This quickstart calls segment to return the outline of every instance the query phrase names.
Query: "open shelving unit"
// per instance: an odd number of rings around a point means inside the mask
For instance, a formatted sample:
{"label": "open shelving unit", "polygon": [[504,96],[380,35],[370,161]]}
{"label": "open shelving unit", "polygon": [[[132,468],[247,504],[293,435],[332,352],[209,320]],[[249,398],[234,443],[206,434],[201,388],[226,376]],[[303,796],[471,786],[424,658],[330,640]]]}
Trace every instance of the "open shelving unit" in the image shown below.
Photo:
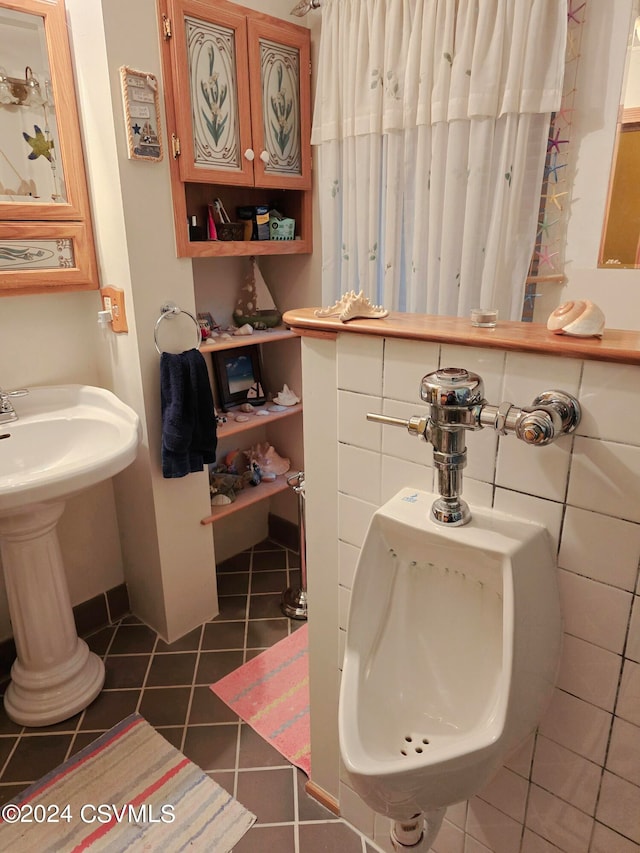
{"label": "open shelving unit", "polygon": [[[223,413],[227,418],[226,422],[219,424],[217,429],[218,443],[224,447],[227,439],[254,431],[268,438],[271,425],[302,415],[303,407],[302,402],[286,407],[281,411],[271,411],[269,402],[263,405],[254,407],[251,412],[242,412],[239,406],[235,406]],[[238,493],[233,503],[211,506],[211,514],[200,520],[202,525],[212,524],[239,511],[284,491],[288,488],[286,480],[288,472],[269,482],[262,481],[258,486],[247,486]],[[224,338],[218,336],[201,343],[200,350],[203,354],[243,347],[257,345],[262,347],[267,344],[298,339],[298,335],[285,326],[280,326],[267,330],[255,331],[249,335],[232,335]],[[248,420],[237,422],[234,416],[239,414],[247,415]],[[298,430],[299,426],[294,426],[294,430]]]}

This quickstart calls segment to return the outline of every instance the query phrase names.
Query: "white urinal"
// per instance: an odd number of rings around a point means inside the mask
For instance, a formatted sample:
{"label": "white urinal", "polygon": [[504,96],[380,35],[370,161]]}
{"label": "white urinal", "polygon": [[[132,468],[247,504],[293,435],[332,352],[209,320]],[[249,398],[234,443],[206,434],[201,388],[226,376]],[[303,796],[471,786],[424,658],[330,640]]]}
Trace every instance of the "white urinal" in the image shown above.
{"label": "white urinal", "polygon": [[339,738],[342,758],[353,788],[372,809],[400,823],[464,800],[476,794],[536,725],[554,686],[561,640],[561,623],[555,564],[545,528],[492,510],[476,509],[469,525],[453,528],[437,525],[428,517],[435,495],[404,489],[373,515],[359,559],[352,591],[339,704]]}

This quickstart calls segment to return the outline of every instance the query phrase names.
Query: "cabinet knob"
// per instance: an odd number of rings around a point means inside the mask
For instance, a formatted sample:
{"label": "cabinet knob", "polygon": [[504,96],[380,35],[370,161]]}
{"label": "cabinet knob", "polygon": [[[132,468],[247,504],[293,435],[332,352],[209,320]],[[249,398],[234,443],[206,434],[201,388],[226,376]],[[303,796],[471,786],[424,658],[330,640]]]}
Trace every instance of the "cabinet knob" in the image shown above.
{"label": "cabinet knob", "polygon": [[265,164],[269,164],[270,156],[268,151],[264,150],[260,153],[260,157],[261,161]]}
{"label": "cabinet knob", "polygon": [[254,151],[250,148],[247,148],[245,152],[244,153],[244,157],[249,161],[253,161],[255,157]]}

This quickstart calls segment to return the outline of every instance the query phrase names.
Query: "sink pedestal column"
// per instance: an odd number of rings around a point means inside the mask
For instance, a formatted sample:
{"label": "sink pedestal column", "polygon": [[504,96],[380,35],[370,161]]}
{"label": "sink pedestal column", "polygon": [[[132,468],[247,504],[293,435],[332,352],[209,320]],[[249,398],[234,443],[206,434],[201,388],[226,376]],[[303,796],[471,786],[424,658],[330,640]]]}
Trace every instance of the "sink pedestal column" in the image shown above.
{"label": "sink pedestal column", "polygon": [[11,682],[4,696],[5,709],[11,720],[26,726],[45,726],[67,719],[82,710],[99,694],[104,682],[104,666],[102,660],[90,651],[86,643],[77,636],[56,529],[57,523],[64,509],[64,501],[33,504],[0,517],[0,549],[17,655],[11,671]]}

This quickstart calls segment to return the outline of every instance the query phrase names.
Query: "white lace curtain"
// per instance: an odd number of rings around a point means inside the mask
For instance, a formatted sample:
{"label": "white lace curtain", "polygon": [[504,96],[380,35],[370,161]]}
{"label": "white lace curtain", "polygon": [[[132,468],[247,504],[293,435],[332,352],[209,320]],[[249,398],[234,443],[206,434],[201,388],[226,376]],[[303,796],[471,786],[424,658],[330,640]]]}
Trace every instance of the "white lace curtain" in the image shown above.
{"label": "white lace curtain", "polygon": [[562,89],[567,12],[566,0],[324,0],[312,142],[318,149],[323,270],[323,305],[335,301],[344,291],[362,289],[373,302],[394,310],[467,316],[472,307],[496,307],[504,320],[521,318],[525,281],[535,239],[539,199],[551,112],[559,108]]}

